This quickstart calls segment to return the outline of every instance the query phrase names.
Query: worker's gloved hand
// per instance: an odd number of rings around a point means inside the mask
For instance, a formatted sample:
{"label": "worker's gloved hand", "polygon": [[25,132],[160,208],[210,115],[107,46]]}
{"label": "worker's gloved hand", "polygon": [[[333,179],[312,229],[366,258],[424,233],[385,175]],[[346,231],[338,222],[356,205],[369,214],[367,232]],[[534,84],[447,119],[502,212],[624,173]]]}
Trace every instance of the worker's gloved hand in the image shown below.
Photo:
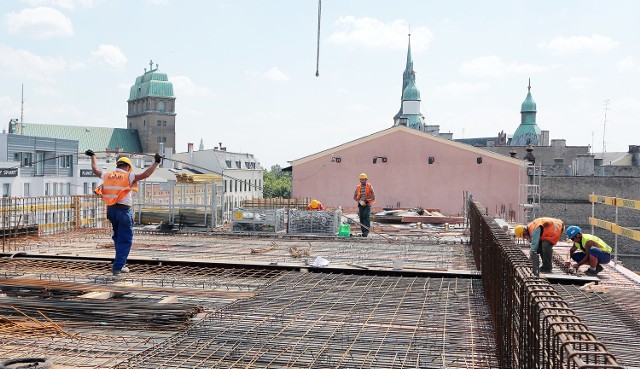
{"label": "worker's gloved hand", "polygon": [[364,200],[360,200],[359,203],[361,206],[366,206],[366,201]]}
{"label": "worker's gloved hand", "polygon": [[569,269],[573,268],[572,267],[572,262],[570,261],[566,261],[565,263],[565,267]]}
{"label": "worker's gloved hand", "polygon": [[154,156],[155,161],[156,163],[160,163],[162,159],[161,155],[157,153]]}
{"label": "worker's gloved hand", "polygon": [[85,155],[89,156],[90,157],[94,156],[96,154],[91,150],[90,149],[85,151]]}

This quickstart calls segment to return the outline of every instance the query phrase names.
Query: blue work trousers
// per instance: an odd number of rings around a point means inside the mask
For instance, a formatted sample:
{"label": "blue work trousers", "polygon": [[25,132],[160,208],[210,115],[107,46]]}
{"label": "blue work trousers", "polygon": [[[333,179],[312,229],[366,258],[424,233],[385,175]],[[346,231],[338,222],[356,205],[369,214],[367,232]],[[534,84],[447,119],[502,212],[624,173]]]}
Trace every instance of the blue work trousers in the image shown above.
{"label": "blue work trousers", "polygon": [[113,230],[112,238],[114,242],[115,250],[115,258],[113,264],[112,271],[120,271],[125,265],[132,246],[133,234],[133,215],[130,208],[107,207],[107,219],[111,222]]}
{"label": "blue work trousers", "polygon": [[363,237],[367,237],[370,229],[370,214],[371,208],[370,206],[366,206],[358,205],[359,222],[361,223],[361,227],[362,235]]}

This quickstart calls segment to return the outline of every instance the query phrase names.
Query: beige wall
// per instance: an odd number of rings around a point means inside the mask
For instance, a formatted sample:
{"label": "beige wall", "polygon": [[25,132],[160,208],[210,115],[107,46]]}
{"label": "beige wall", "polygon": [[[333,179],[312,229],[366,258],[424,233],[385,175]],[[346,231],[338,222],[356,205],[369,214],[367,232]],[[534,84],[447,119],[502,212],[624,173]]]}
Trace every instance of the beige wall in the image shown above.
{"label": "beige wall", "polygon": [[[340,206],[350,208],[356,205],[352,198],[360,172],[366,172],[376,192],[377,200],[374,208],[391,207],[410,207],[439,208],[445,214],[463,213],[463,192],[468,191],[493,214],[503,206],[507,210],[518,210],[518,199],[521,171],[521,161],[436,137],[403,127],[395,127],[307,158],[293,161],[293,197],[309,197],[318,199],[327,206],[334,207]],[[376,164],[371,163],[374,156],[387,156],[387,162],[383,164],[379,158]],[[430,155],[436,159],[433,164],[426,163]],[[340,164],[332,160],[332,156],[340,158]],[[482,164],[477,164],[477,157],[482,157]]]}

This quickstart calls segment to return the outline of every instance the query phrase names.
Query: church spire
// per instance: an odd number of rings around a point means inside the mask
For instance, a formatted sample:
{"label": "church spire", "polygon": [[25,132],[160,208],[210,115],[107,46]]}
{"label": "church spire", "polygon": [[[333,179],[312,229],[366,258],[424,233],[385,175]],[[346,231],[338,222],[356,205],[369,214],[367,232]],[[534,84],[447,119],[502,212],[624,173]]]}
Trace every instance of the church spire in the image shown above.
{"label": "church spire", "polygon": [[529,144],[535,146],[539,146],[541,143],[541,131],[536,122],[537,106],[531,94],[531,82],[529,78],[527,95],[521,106],[521,122],[520,124],[514,133],[510,145],[513,146],[525,146]]}
{"label": "church spire", "polygon": [[[410,81],[415,84],[415,73],[413,67],[413,62],[412,58],[410,38],[411,34],[409,32],[408,37],[408,49],[407,54],[406,65],[405,69],[403,73],[403,81],[401,93],[401,99],[405,90],[409,84]],[[398,112],[394,117],[394,126],[402,114],[402,105]]]}

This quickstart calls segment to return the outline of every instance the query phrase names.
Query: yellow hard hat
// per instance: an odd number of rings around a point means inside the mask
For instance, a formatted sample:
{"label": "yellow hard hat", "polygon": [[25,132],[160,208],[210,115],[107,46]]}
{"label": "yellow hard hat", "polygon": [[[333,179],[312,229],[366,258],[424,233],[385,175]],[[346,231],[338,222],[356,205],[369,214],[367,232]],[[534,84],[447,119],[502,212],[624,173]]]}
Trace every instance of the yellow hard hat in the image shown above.
{"label": "yellow hard hat", "polygon": [[319,201],[318,203],[318,201],[314,199],[315,200],[312,200],[310,204],[311,208],[318,208]]}
{"label": "yellow hard hat", "polygon": [[367,179],[367,175],[365,173],[361,173],[359,176],[359,179]]}
{"label": "yellow hard hat", "polygon": [[525,226],[523,225],[517,225],[514,229],[514,233],[516,238],[524,238],[524,234]]}
{"label": "yellow hard hat", "polygon": [[133,170],[133,166],[132,163],[129,158],[125,157],[121,157],[116,161],[116,165],[117,167],[119,163],[123,163],[129,165],[129,170],[127,171],[131,172]]}

